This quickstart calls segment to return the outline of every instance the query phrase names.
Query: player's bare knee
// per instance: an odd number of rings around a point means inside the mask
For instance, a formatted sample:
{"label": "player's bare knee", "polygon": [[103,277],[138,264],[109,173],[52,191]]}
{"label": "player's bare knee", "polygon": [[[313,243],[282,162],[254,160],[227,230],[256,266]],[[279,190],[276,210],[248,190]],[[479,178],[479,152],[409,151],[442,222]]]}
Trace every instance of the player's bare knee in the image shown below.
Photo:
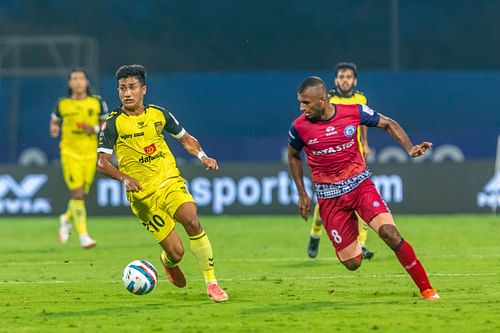
{"label": "player's bare knee", "polygon": [[383,239],[386,244],[392,248],[395,248],[401,241],[401,236],[399,232],[395,226],[393,225],[384,225],[380,227],[379,232],[379,236]]}
{"label": "player's bare knee", "polygon": [[354,271],[358,269],[361,265],[362,261],[362,258],[360,257],[356,257],[342,262],[343,265],[350,271]]}

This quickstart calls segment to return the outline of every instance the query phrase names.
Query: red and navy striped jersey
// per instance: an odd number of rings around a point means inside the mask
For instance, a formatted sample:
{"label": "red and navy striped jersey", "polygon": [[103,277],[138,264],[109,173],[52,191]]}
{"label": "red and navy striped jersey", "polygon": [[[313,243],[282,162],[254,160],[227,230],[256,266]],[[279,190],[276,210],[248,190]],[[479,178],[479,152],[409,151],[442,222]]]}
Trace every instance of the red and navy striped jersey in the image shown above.
{"label": "red and navy striped jersey", "polygon": [[312,121],[302,114],[294,120],[289,132],[289,144],[297,150],[305,150],[308,164],[311,170],[313,182],[319,184],[337,183],[359,175],[367,168],[362,153],[359,126],[363,125],[374,127],[378,125],[380,115],[367,106],[358,104],[350,105],[334,104],[335,114],[331,119],[324,121]]}

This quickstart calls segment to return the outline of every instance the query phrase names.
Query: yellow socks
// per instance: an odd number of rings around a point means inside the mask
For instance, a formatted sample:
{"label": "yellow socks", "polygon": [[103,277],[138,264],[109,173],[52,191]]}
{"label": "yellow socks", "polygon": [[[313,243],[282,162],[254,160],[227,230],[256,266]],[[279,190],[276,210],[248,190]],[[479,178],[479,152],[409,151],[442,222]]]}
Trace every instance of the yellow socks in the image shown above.
{"label": "yellow socks", "polygon": [[211,244],[205,232],[204,231],[198,235],[192,236],[190,238],[190,246],[193,254],[197,260],[203,272],[206,284],[216,282],[215,274],[214,269],[214,262]]}
{"label": "yellow socks", "polygon": [[359,230],[358,241],[362,247],[363,246],[364,246],[366,242],[368,234],[368,228],[367,224],[361,221],[359,223]]}
{"label": "yellow socks", "polygon": [[86,235],[88,234],[87,227],[87,216],[86,211],[85,204],[84,200],[79,200],[71,199],[69,203],[70,210],[78,232],[80,236],[82,235]]}
{"label": "yellow socks", "polygon": [[321,219],[319,215],[319,206],[317,203],[314,209],[314,211],[312,220],[311,235],[315,238],[320,238],[323,229],[322,227],[322,223]]}
{"label": "yellow socks", "polygon": [[70,222],[73,218],[73,216],[71,208],[71,201],[72,200],[68,201],[68,204],[66,212],[63,214],[65,219],[66,219],[66,221]]}

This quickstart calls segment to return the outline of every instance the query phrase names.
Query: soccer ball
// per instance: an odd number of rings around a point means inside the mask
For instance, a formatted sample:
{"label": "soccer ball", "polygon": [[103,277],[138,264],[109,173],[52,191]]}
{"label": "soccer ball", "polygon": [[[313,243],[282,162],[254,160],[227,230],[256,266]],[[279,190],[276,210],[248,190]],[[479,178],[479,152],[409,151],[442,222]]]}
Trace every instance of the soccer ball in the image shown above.
{"label": "soccer ball", "polygon": [[123,272],[122,280],[125,288],[130,292],[136,295],[144,295],[150,293],[154,289],[158,282],[158,276],[157,271],[153,265],[149,262],[144,260],[136,260],[129,263],[125,268]]}

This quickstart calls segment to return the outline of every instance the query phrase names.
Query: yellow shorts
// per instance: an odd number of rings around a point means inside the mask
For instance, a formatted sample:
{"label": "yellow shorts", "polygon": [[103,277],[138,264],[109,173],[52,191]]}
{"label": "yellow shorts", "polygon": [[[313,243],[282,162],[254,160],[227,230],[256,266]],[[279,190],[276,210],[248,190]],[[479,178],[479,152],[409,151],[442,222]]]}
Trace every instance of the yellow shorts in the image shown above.
{"label": "yellow shorts", "polygon": [[190,202],[195,202],[192,196],[187,189],[185,180],[181,176],[167,179],[159,188],[141,198],[136,198],[141,195],[140,191],[137,195],[128,192],[128,197],[132,211],[139,219],[146,229],[150,231],[157,241],[159,242],[166,238],[174,228],[176,222],[174,216],[180,206],[185,203]]}
{"label": "yellow shorts", "polygon": [[64,180],[67,186],[70,190],[74,190],[83,187],[86,194],[88,193],[90,189],[95,175],[96,169],[96,165],[97,153],[95,156],[84,158],[77,158],[63,154],[61,154],[61,162],[63,173]]}

